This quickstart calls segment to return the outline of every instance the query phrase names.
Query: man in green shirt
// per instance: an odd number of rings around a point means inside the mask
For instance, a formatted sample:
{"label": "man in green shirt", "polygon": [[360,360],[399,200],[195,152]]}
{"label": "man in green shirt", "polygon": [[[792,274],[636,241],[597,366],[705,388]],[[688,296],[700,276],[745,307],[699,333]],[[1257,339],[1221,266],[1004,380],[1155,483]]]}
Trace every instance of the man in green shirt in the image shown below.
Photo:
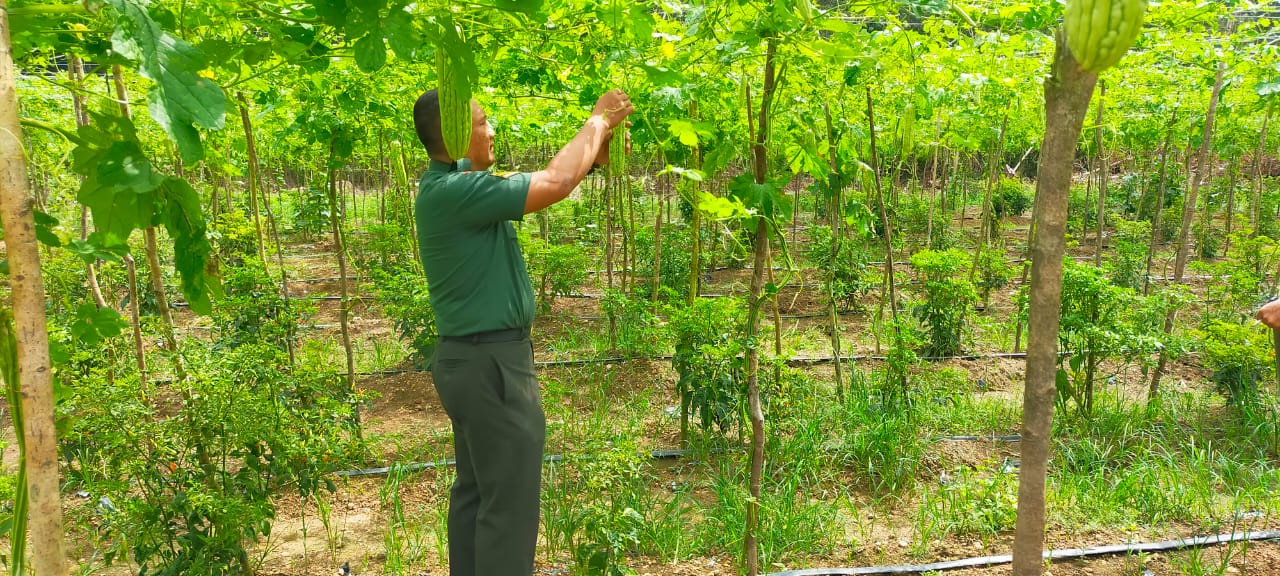
{"label": "man in green shirt", "polygon": [[430,168],[421,178],[415,213],[420,251],[440,340],[432,366],[433,381],[453,427],[457,477],[451,492],[448,531],[451,576],[528,576],[532,574],[537,535],[545,425],[535,373],[529,332],[533,319],[533,292],[512,221],[566,198],[595,164],[607,163],[610,134],[633,111],[628,95],[617,89],[602,96],[579,133],[541,171],[502,176],[486,171],[494,163],[493,132],[481,107],[472,101],[473,128],[469,149],[463,158],[451,158],[442,141],[438,97],[434,89],[420,96],[414,107],[416,132],[431,158]]}

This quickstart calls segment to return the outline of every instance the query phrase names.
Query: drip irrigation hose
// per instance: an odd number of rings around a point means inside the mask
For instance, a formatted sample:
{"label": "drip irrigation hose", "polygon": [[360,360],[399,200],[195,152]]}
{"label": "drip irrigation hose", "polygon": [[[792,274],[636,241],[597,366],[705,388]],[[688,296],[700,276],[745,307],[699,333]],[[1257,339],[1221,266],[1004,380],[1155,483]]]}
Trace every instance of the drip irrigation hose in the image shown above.
{"label": "drip irrigation hose", "polygon": [[[1106,555],[1158,552],[1246,541],[1267,541],[1280,539],[1280,531],[1248,531],[1153,542],[1113,545],[1044,551],[1044,559],[1059,561]],[[1012,555],[978,557],[916,565],[898,565],[849,568],[825,568],[794,570],[771,573],[764,576],[859,576],[893,574],[910,574],[1007,564],[1012,562]]]}

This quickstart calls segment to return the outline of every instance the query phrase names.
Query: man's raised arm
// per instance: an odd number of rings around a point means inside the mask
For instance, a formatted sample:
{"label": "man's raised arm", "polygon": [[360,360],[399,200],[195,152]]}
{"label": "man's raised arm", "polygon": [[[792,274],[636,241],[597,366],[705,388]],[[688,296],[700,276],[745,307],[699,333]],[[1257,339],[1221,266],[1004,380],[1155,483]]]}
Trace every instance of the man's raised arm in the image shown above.
{"label": "man's raised arm", "polygon": [[590,117],[574,138],[553,157],[546,168],[532,174],[524,211],[527,214],[543,209],[567,197],[584,178],[603,149],[608,143],[614,127],[621,125],[633,110],[629,97],[621,90],[617,89],[604,94],[597,102]]}

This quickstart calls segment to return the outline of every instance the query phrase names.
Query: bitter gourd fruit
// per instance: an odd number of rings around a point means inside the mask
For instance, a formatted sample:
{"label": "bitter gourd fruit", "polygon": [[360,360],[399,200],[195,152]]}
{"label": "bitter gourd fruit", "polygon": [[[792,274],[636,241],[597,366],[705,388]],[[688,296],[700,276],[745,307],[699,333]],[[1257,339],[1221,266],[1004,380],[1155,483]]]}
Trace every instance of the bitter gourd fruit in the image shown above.
{"label": "bitter gourd fruit", "polygon": [[1070,0],[1066,8],[1064,19],[1068,48],[1083,69],[1089,72],[1098,73],[1118,63],[1132,45],[1140,33],[1147,3],[1146,0]]}

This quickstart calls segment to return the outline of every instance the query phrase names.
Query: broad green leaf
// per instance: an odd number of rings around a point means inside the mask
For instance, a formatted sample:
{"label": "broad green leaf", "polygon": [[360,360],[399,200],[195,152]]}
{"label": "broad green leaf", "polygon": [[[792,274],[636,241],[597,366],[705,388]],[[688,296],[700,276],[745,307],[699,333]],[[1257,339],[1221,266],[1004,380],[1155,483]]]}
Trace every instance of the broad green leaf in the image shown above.
{"label": "broad green leaf", "polygon": [[731,180],[729,185],[730,195],[739,200],[747,207],[767,217],[783,216],[784,218],[790,216],[791,206],[790,200],[783,191],[780,181],[771,181],[757,184],[751,174],[744,173]]}
{"label": "broad green leaf", "polygon": [[384,21],[384,31],[388,43],[391,49],[399,58],[409,61],[415,60],[417,52],[424,41],[420,33],[413,23],[413,16],[403,10],[393,10]]}
{"label": "broad green leaf", "polygon": [[655,85],[660,86],[680,86],[687,83],[683,75],[677,71],[666,67],[646,64],[635,65],[645,72],[650,82]]}
{"label": "broad green leaf", "polygon": [[33,216],[35,227],[36,239],[41,243],[51,247],[62,247],[62,240],[57,236],[53,229],[59,225],[59,221],[51,216],[39,210],[34,210]]}
{"label": "broad green leaf", "polygon": [[148,98],[148,109],[153,119],[162,126],[175,142],[184,162],[193,164],[203,158],[203,149],[194,126],[215,130],[223,128],[225,117],[225,97],[220,87],[210,79],[199,75],[204,66],[204,55],[192,46],[162,29],[149,15],[147,0],[107,0],[116,11],[119,19],[112,41],[113,48],[122,55],[139,62],[142,76],[154,82]]}
{"label": "broad green leaf", "polygon": [[747,218],[753,215],[742,202],[734,198],[719,197],[704,191],[698,191],[698,197],[697,208],[716,220],[727,220]]}
{"label": "broad green leaf", "polygon": [[383,38],[379,32],[375,31],[366,35],[356,42],[354,46],[354,54],[355,60],[360,69],[366,72],[377,72],[386,64],[387,54]]}
{"label": "broad green leaf", "polygon": [[207,270],[210,266],[212,249],[206,236],[205,221],[201,208],[199,196],[186,181],[176,178],[167,178],[162,187],[166,202],[163,218],[163,224],[174,242],[175,268],[180,277],[182,290],[193,312],[208,315],[211,311],[211,297],[221,296],[221,288],[215,276]]}
{"label": "broad green leaf", "polygon": [[495,0],[494,7],[510,12],[524,13],[530,16],[535,16],[542,8],[543,0]]}
{"label": "broad green leaf", "polygon": [[76,317],[71,326],[71,332],[74,338],[86,345],[93,346],[107,339],[118,335],[129,325],[116,310],[109,307],[99,308],[91,302],[84,302],[77,308]]}
{"label": "broad green leaf", "polygon": [[[699,140],[699,131],[695,126],[693,122],[686,120],[669,120],[668,123],[671,134],[677,138],[681,144],[690,147],[697,147]],[[708,132],[704,128],[703,132]]]}

